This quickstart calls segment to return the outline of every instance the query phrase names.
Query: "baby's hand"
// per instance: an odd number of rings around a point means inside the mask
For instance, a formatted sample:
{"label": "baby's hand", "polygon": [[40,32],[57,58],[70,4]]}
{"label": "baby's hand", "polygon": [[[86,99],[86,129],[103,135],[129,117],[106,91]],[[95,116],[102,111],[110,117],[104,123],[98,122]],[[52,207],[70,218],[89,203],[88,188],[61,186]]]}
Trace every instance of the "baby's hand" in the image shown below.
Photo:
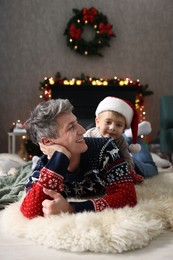
{"label": "baby's hand", "polygon": [[46,156],[47,154],[48,159],[50,159],[55,151],[57,151],[62,153],[66,155],[70,160],[71,157],[71,153],[63,146],[58,144],[46,145],[42,144],[44,143],[39,143],[40,149]]}

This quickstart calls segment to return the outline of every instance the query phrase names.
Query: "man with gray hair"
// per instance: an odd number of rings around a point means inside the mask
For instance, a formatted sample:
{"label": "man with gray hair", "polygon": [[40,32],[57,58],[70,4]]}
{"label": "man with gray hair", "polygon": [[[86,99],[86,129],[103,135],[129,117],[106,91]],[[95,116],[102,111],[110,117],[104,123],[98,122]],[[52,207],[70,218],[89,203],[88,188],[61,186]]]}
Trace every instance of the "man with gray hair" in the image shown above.
{"label": "man with gray hair", "polygon": [[[107,208],[119,208],[127,206],[134,207],[137,202],[136,194],[132,177],[128,170],[128,167],[115,141],[111,138],[84,138],[85,129],[78,123],[76,116],[72,112],[73,108],[72,104],[66,99],[56,99],[42,102],[34,109],[26,123],[26,128],[28,135],[32,142],[39,145],[43,153],[31,175],[26,185],[26,195],[23,200],[20,209],[24,216],[30,219],[39,216],[48,216],[54,214],[59,214],[62,212],[74,213],[86,211],[101,211]],[[72,198],[82,199],[76,201]]]}

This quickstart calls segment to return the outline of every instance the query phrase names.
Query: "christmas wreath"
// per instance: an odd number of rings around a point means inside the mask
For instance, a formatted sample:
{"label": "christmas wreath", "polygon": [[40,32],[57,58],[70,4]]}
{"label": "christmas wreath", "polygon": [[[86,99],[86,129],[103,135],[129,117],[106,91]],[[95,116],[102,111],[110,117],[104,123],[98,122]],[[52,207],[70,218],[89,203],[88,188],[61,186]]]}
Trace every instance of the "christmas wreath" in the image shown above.
{"label": "christmas wreath", "polygon": [[[73,9],[73,11],[75,14],[69,21],[65,30],[64,35],[66,35],[67,41],[67,46],[68,46],[73,50],[82,55],[88,56],[89,55],[96,55],[103,56],[99,51],[99,49],[105,46],[110,46],[109,41],[111,37],[115,37],[115,35],[112,30],[112,26],[108,21],[107,17],[100,12],[94,8],[93,7],[89,9],[85,8],[81,9],[83,10]],[[94,38],[90,41],[88,41],[81,37],[86,25],[89,25],[92,29],[93,27],[95,35]]]}

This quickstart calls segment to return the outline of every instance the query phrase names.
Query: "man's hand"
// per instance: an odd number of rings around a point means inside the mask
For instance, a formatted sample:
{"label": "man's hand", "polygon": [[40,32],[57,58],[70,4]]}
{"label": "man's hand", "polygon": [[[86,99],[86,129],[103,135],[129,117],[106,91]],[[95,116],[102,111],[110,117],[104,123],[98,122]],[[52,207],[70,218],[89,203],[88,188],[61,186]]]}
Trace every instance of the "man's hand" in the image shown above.
{"label": "man's hand", "polygon": [[49,189],[43,188],[44,193],[50,196],[53,200],[47,200],[47,199],[42,202],[42,208],[44,215],[45,216],[56,215],[61,213],[62,212],[74,213],[75,211],[74,209],[69,203],[61,194]]}
{"label": "man's hand", "polygon": [[55,144],[50,145],[46,145],[42,143],[39,143],[40,149],[44,154],[48,156],[48,159],[50,159],[55,151],[58,151],[66,155],[69,159],[71,158],[71,154],[66,148],[61,145]]}

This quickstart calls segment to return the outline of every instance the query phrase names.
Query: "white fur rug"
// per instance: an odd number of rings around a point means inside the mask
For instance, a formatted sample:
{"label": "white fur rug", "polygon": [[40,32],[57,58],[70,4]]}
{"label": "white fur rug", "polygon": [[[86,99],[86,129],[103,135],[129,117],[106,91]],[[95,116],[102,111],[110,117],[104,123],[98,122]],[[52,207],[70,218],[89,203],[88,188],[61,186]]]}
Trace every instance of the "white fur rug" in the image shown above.
{"label": "white fur rug", "polygon": [[58,250],[63,249],[76,252],[89,251],[103,253],[119,253],[144,247],[148,245],[150,241],[157,237],[167,229],[173,230],[173,172],[168,173],[161,173],[157,176],[144,181],[144,183],[136,186],[138,201],[138,205],[133,208],[125,207],[127,208],[112,210],[113,209],[108,209],[99,213],[93,213],[63,214],[57,216],[53,216],[48,218],[38,217],[32,220],[28,220],[22,216],[19,210],[20,201],[10,205],[3,211],[1,222],[1,229],[6,232],[8,232],[21,237],[32,239],[40,244],[58,249]]}

